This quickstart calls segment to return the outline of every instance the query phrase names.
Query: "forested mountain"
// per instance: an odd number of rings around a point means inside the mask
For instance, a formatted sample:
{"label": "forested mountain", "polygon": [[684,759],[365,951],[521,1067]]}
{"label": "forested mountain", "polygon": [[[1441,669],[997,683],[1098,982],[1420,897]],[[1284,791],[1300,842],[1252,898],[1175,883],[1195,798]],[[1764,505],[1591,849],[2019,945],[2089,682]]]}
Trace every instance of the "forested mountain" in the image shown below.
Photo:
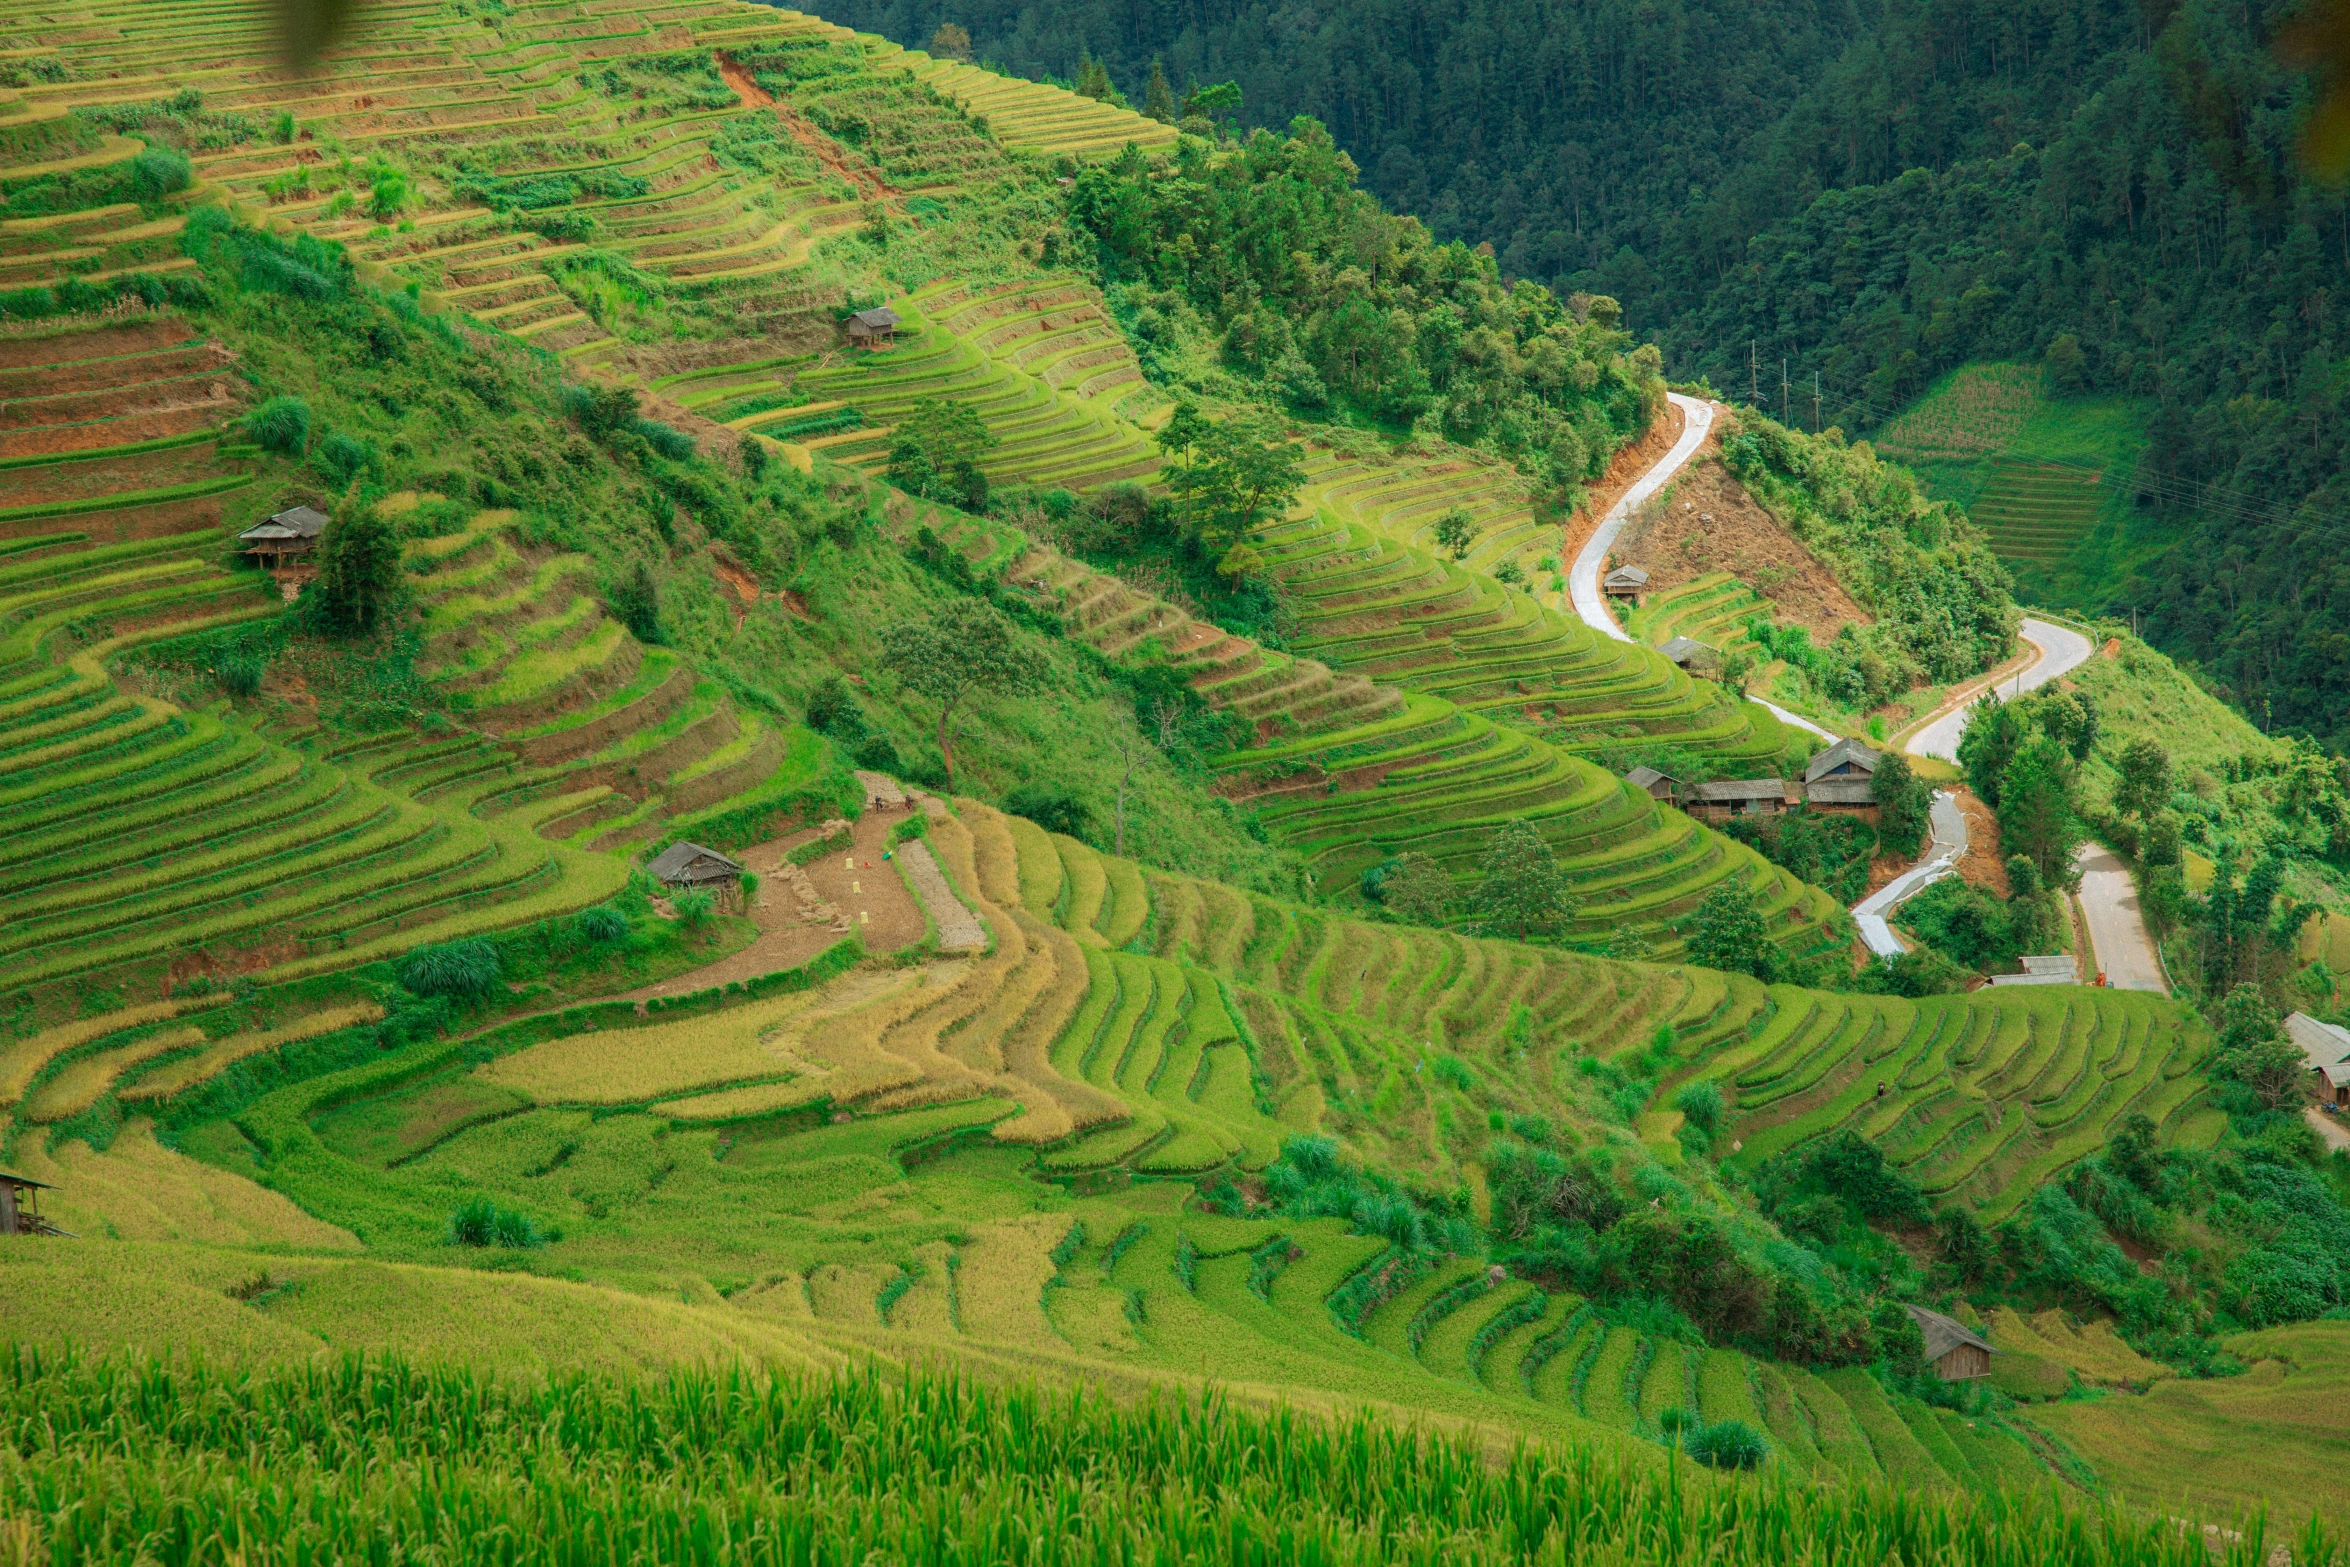
{"label": "forested mountain", "polygon": [[2239,0],[1839,4],[1813,0],[1634,4],[1621,0],[1337,0],[1325,5],[1229,0],[1091,7],[1061,0],[852,0],[845,19],[920,43],[944,20],[969,27],[976,54],[1023,74],[1076,76],[1089,58],[1140,103],[1155,59],[1174,85],[1235,80],[1251,123],[1320,118],[1391,207],[1424,214],[1440,236],[1491,241],[1504,273],[1619,298],[1629,327],[1664,347],[1668,373],[1747,391],[1750,357],[1823,391],[1822,419],[1866,431],[1946,369],[1974,358],[2047,358],[2065,389],[2123,392],[2150,400],[2150,454],[2137,475],[2138,502],[2178,536],[2170,553],[2112,595],[2146,611],[2152,636],[2203,669],[2257,716],[2340,743],[2350,732],[2350,581],[2337,561],[2344,437],[2341,272],[2350,265],[2350,206],[2302,174],[2293,151],[2305,88],[2273,55],[2275,32],[2299,7]]}

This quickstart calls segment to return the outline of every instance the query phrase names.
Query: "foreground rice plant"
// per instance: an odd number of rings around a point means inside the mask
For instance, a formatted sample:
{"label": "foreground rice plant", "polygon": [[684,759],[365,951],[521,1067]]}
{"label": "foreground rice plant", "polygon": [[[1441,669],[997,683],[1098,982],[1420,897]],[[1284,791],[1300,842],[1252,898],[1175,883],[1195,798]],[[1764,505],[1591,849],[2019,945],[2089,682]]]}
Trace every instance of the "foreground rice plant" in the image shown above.
{"label": "foreground rice plant", "polygon": [[[1363,1415],[1329,1423],[1287,1412],[1245,1413],[1213,1397],[1120,1404],[1095,1393],[1005,1390],[930,1372],[774,1380],[740,1367],[635,1381],[588,1376],[505,1383],[473,1369],[357,1359],[265,1371],[21,1352],[0,1363],[0,1560],[276,1563],[280,1561],[940,1563],[1275,1562],[1906,1563],[2252,1565],[2268,1554],[2255,1529],[2212,1552],[2199,1532],[2039,1495],[1929,1499],[1876,1486],[1821,1488],[1722,1481],[1614,1453],[1522,1449],[1495,1463],[1472,1441],[1406,1430]],[[2315,1524],[2292,1547],[2296,1564],[2341,1559]]]}

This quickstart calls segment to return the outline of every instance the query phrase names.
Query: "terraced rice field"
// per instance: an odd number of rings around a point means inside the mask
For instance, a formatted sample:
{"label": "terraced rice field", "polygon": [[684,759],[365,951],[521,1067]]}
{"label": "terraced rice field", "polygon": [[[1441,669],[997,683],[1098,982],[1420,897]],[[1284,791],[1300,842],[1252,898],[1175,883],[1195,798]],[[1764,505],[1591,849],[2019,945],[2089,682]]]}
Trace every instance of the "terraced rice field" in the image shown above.
{"label": "terraced rice field", "polygon": [[984,116],[993,134],[1009,148],[1085,158],[1115,156],[1131,143],[1147,150],[1171,146],[1178,137],[1174,127],[1047,84],[1007,77],[960,62],[936,59],[920,51],[885,52],[874,43],[876,62],[905,69],[976,116]]}
{"label": "terraced rice field", "polygon": [[2203,1114],[2203,1080],[2193,1070],[2207,1042],[2192,1014],[2175,1002],[2139,993],[2070,986],[1988,991],[1963,999],[1829,997],[1780,986],[1745,998],[1749,1037],[1691,1073],[1720,1083],[1731,1100],[1740,1160],[1750,1164],[1847,1128],[1867,1138],[1936,1200],[1964,1200],[1989,1221],[2004,1217],[2061,1170],[2102,1146],[2126,1115],[2144,1112],[2174,1140],[2196,1146],[2216,1131]]}
{"label": "terraced rice field", "polygon": [[[816,990],[702,1016],[557,1037],[478,1064],[448,1044],[279,1090],[238,1118],[279,1185],[320,1219],[394,1257],[439,1247],[451,1185],[494,1191],[563,1229],[549,1259],[599,1277],[732,1278],[734,1309],[850,1344],[1005,1351],[1039,1364],[1127,1365],[1321,1388],[1560,1434],[1660,1436],[1669,1408],[1744,1420],[1766,1434],[1773,1464],[1807,1480],[1884,1474],[1949,1489],[2046,1478],[2012,1430],[1889,1399],[1866,1374],[1817,1375],[1641,1333],[1575,1300],[1461,1260],[1416,1270],[1337,1220],[1229,1219],[1184,1208],[1194,1180],[1263,1166],[1282,1137],[1346,1117],[1350,1143],[1431,1190],[1463,1181],[1490,1107],[1586,1125],[1561,1059],[1640,1051],[1662,1023],[1692,1066],[1875,1036],[1842,1012],[1858,999],[1772,990],[1703,970],[1633,965],[1351,920],[1137,867],[966,801],[933,828],[932,847],[996,939],[988,956],[912,970],[859,970]],[[192,1056],[175,1039],[202,1015],[179,1008],[92,1025],[49,1044],[167,1086],[137,1102],[167,1106]],[[2070,1017],[1983,997],[1947,1001],[1954,1028],[2019,1031],[2024,1054],[2070,1050]],[[1007,1158],[1060,1178],[1069,1190],[1024,1207],[975,1196]],[[289,1323],[334,1321],[338,1274],[318,1274]],[[1386,1275],[1358,1317],[1341,1313],[1366,1273]],[[1466,1074],[1422,1072],[1435,1039]],[[123,1158],[162,1158],[141,1135],[125,1138]],[[2077,993],[2092,1013],[2126,998]]]}
{"label": "terraced rice field", "polygon": [[1756,614],[1768,614],[1770,605],[1752,588],[1728,572],[1714,572],[1654,595],[1630,616],[1627,629],[1648,646],[1660,647],[1677,637],[1688,637],[1725,654],[1753,644],[1745,625]]}
{"label": "terraced rice field", "polygon": [[2005,558],[2042,563],[2060,561],[2095,525],[2108,494],[2096,475],[2074,468],[2003,457],[1994,462],[1981,494],[1969,509],[1972,520],[1985,531],[1996,552]]}
{"label": "terraced rice field", "polygon": [[530,830],[550,805],[483,811],[488,775],[446,763],[473,743],[411,749],[297,750],[222,706],[190,711],[118,679],[114,661],[147,644],[272,613],[279,597],[259,573],[226,566],[223,508],[249,503],[256,480],[250,450],[223,443],[222,427],[244,407],[231,355],[165,316],[9,339],[0,349],[0,545],[0,880],[12,893],[0,947],[10,986],[92,985],[127,975],[246,965],[262,948],[282,970],[360,961],[375,951],[595,901],[617,885],[620,869],[540,842]]}

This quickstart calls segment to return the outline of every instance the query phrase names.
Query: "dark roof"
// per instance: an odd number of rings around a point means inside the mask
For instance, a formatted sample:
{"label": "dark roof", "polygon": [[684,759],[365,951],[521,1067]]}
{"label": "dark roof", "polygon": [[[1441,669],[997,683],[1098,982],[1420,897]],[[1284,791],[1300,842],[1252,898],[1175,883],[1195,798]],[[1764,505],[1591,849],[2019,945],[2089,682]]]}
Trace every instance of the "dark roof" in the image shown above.
{"label": "dark roof", "polygon": [[1633,769],[1625,775],[1626,781],[1638,788],[1647,790],[1659,781],[1673,785],[1677,780],[1655,768],[1644,765]]}
{"label": "dark roof", "polygon": [[1786,783],[1778,778],[1726,780],[1700,784],[1695,787],[1696,796],[1702,801],[1721,802],[1766,798],[1784,800],[1786,793]]}
{"label": "dark roof", "polygon": [[56,1189],[50,1184],[0,1170],[0,1184],[51,1190]]}
{"label": "dark roof", "polygon": [[257,541],[316,538],[331,519],[305,504],[276,514],[239,534],[240,540]]}
{"label": "dark roof", "polygon": [[1604,581],[1606,586],[1626,586],[1635,587],[1644,586],[1649,580],[1649,575],[1644,569],[1633,566],[1625,566],[1608,573]]}
{"label": "dark roof", "polygon": [[885,306],[855,312],[851,318],[852,322],[873,330],[891,329],[901,324],[901,317]]}
{"label": "dark roof", "polygon": [[1805,786],[1806,798],[1815,803],[1841,805],[1866,805],[1875,803],[1873,778],[1867,776],[1826,778],[1808,782]]}
{"label": "dark roof", "polygon": [[1685,636],[1677,635],[1661,646],[1659,650],[1665,657],[1677,664],[1684,664],[1700,653],[1711,654],[1714,650],[1711,646]]}
{"label": "dark roof", "polygon": [[1937,1361],[1959,1346],[1972,1346],[1991,1354],[1993,1347],[1981,1336],[1953,1318],[1920,1306],[1910,1305],[1906,1309],[1917,1323],[1925,1340],[1925,1358],[1930,1362]]}
{"label": "dark roof", "polygon": [[1879,761],[1879,754],[1857,740],[1848,737],[1839,740],[1812,758],[1807,765],[1805,775],[1806,781],[1816,781],[1842,767],[1850,766],[1873,775]]}
{"label": "dark roof", "polygon": [[2285,1026],[2291,1041],[2302,1050],[2307,1068],[2313,1071],[2324,1071],[2331,1075],[2344,1061],[2350,1061],[2350,1033],[2299,1011],[2286,1017]]}
{"label": "dark roof", "polygon": [[739,863],[716,851],[688,841],[680,841],[671,845],[652,860],[646,869],[655,879],[669,883],[717,880],[739,875],[744,869]]}

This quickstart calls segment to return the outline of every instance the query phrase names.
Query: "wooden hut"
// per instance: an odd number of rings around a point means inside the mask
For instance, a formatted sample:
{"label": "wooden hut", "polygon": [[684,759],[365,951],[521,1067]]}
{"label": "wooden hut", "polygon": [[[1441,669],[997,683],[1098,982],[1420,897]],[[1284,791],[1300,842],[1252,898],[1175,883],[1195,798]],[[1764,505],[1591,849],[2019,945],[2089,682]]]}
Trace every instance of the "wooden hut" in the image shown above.
{"label": "wooden hut", "polygon": [[1992,1347],[1983,1337],[1951,1317],[1919,1306],[1905,1307],[1919,1327],[1925,1342],[1925,1358],[1943,1381],[1976,1379],[1989,1376]]}
{"label": "wooden hut", "polygon": [[62,1235],[67,1234],[38,1214],[37,1192],[54,1189],[46,1183],[6,1172],[0,1172],[0,1235]]}
{"label": "wooden hut", "polygon": [[331,519],[307,505],[299,505],[274,515],[240,533],[237,538],[244,554],[264,566],[275,567],[306,556],[315,548],[323,531]]}
{"label": "wooden hut", "polygon": [[849,317],[846,329],[852,343],[870,350],[893,346],[895,332],[902,319],[886,305],[856,312]]}
{"label": "wooden hut", "polygon": [[647,871],[655,879],[671,889],[689,889],[738,884],[745,867],[718,851],[687,841],[680,841],[667,847],[648,864]]}
{"label": "wooden hut", "polygon": [[1629,600],[1637,604],[1644,594],[1650,579],[1648,573],[1642,568],[1627,566],[1608,572],[1602,582],[1603,591],[1610,598]]}
{"label": "wooden hut", "polygon": [[1726,780],[1697,784],[1687,795],[1683,805],[1691,814],[1704,820],[1719,821],[1738,814],[1755,815],[1778,814],[1797,802],[1798,797],[1785,779],[1775,778]]}
{"label": "wooden hut", "polygon": [[2288,1037],[2302,1051],[2307,1069],[2315,1075],[2320,1100],[2338,1107],[2350,1108],[2350,1031],[2320,1021],[2298,1011],[2285,1019]]}
{"label": "wooden hut", "polygon": [[1655,768],[1644,765],[1634,768],[1624,775],[1627,783],[1658,801],[1670,804],[1677,803],[1679,788],[1677,780]]}
{"label": "wooden hut", "polygon": [[1709,645],[1685,636],[1676,635],[1661,646],[1658,651],[1675,665],[1693,673],[1706,674],[1719,668],[1719,658],[1716,650]]}

